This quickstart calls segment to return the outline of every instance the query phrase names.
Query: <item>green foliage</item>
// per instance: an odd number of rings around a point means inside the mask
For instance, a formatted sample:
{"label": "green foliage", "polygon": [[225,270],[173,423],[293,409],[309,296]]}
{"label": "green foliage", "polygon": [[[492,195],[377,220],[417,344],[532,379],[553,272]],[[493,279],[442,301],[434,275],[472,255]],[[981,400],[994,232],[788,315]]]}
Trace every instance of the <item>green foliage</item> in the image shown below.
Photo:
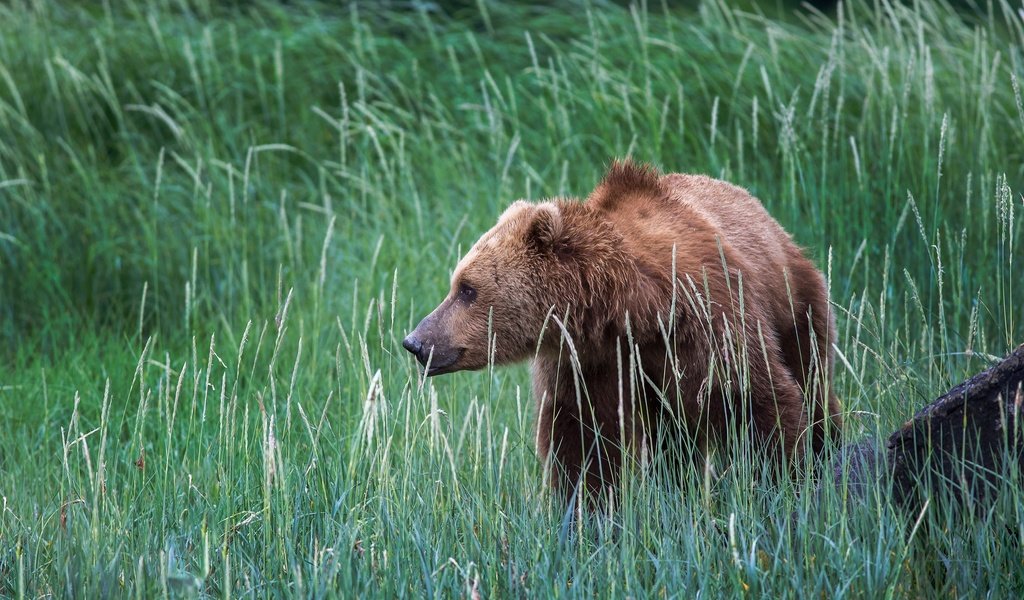
{"label": "green foliage", "polygon": [[769,485],[748,460],[674,489],[636,472],[613,516],[567,519],[545,490],[533,452],[528,374],[520,367],[421,381],[399,343],[405,331],[443,296],[454,261],[513,199],[588,192],[611,157],[631,155],[667,170],[708,173],[748,187],[828,272],[841,334],[836,386],[848,412],[849,438],[890,431],[926,401],[1024,339],[1018,311],[1024,178],[1024,22],[1007,1],[993,0],[966,19],[944,3],[853,2],[830,17],[805,11],[784,22],[709,1],[688,12],[582,4],[573,12],[480,1],[458,22],[423,2],[390,13],[372,5],[176,1],[69,3],[42,0],[0,4],[0,522],[0,595],[170,595],[685,596],[838,596],[1008,594],[1021,588],[1024,488],[1010,480],[1003,504],[964,523],[937,504],[915,525],[878,493],[863,503],[830,492],[814,500],[811,479]]}

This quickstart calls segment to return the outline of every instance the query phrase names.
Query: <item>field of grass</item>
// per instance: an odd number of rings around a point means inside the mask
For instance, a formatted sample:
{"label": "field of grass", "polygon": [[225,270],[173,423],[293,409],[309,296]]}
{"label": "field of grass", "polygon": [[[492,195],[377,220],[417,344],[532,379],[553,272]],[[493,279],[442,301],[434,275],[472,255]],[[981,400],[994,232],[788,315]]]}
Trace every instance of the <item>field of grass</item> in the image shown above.
{"label": "field of grass", "polygon": [[710,0],[691,11],[570,1],[562,11],[482,2],[453,21],[427,2],[387,11],[367,5],[159,0],[93,3],[15,0],[0,5],[0,597],[323,596],[532,597],[1008,597],[1024,588],[1024,483],[1012,479],[996,507],[953,514],[938,502],[908,520],[879,489],[862,502],[836,491],[812,496],[813,479],[765,484],[754,465],[737,460],[719,476],[668,487],[636,472],[611,515],[567,516],[545,488],[534,452],[528,370],[514,367],[421,380],[400,339],[443,296],[457,258],[512,200],[589,192],[610,159],[629,155],[669,171],[710,173],[751,189],[827,273],[839,326],[836,388],[847,412],[848,439],[888,433],[934,397],[1023,341],[1024,17],[1010,0],[978,0],[979,11],[961,15],[942,2],[857,1],[831,15],[803,12],[773,19]]}

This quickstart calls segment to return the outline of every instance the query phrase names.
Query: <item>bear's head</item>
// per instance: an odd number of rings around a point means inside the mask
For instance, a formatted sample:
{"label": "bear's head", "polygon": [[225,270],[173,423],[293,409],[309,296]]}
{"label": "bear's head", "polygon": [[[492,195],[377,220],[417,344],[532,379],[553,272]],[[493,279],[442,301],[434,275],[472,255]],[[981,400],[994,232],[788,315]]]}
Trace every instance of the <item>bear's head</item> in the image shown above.
{"label": "bear's head", "polygon": [[568,301],[573,281],[579,283],[580,275],[572,265],[573,243],[564,226],[564,210],[580,206],[579,203],[546,202],[535,204],[518,200],[504,212],[495,226],[481,237],[457,265],[451,278],[449,295],[403,340],[403,345],[425,368],[425,375],[431,375],[484,368],[491,360],[495,364],[506,364],[525,359],[535,352],[542,332],[552,328],[548,317]]}

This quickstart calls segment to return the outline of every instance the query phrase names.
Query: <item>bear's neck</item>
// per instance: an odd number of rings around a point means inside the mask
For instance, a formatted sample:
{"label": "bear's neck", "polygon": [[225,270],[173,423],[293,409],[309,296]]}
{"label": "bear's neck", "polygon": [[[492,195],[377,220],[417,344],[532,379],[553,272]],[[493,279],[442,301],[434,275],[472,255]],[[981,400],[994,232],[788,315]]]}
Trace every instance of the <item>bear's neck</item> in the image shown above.
{"label": "bear's neck", "polygon": [[576,237],[570,242],[574,252],[572,259],[576,264],[575,276],[561,282],[561,296],[568,300],[566,305],[554,308],[551,324],[541,351],[550,356],[564,355],[568,348],[564,340],[567,333],[581,365],[600,365],[616,360],[618,344],[646,345],[658,335],[659,322],[668,324],[670,307],[663,300],[671,297],[671,279],[661,275],[662,268],[644,261],[643,254],[632,250],[628,241],[608,216],[583,204],[573,203],[571,207],[562,207],[563,215],[575,221],[569,229]]}

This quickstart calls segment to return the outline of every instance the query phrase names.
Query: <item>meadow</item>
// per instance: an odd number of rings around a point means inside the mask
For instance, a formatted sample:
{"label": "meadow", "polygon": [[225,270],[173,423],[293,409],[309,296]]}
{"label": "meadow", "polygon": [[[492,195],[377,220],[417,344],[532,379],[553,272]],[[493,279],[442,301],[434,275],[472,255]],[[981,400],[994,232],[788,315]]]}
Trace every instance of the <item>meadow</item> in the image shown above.
{"label": "meadow", "polygon": [[16,0],[0,4],[0,596],[9,597],[800,597],[1012,597],[1024,588],[1024,482],[1010,478],[997,505],[955,512],[938,501],[908,519],[879,488],[860,500],[831,485],[831,474],[769,484],[740,459],[717,475],[666,486],[641,470],[630,477],[612,514],[570,514],[548,493],[534,451],[528,368],[519,365],[423,380],[400,340],[447,293],[450,268],[514,199],[586,194],[613,157],[631,156],[670,171],[707,173],[750,189],[827,274],[839,330],[835,388],[846,410],[847,439],[886,435],[936,396],[1024,342],[1022,247],[1024,223],[1024,12],[1010,0],[980,0],[969,7],[922,1],[855,1],[829,13],[788,7],[771,15],[713,0],[688,8],[575,1],[553,9],[479,1],[450,17],[432,3],[398,5],[150,0],[94,3]]}

